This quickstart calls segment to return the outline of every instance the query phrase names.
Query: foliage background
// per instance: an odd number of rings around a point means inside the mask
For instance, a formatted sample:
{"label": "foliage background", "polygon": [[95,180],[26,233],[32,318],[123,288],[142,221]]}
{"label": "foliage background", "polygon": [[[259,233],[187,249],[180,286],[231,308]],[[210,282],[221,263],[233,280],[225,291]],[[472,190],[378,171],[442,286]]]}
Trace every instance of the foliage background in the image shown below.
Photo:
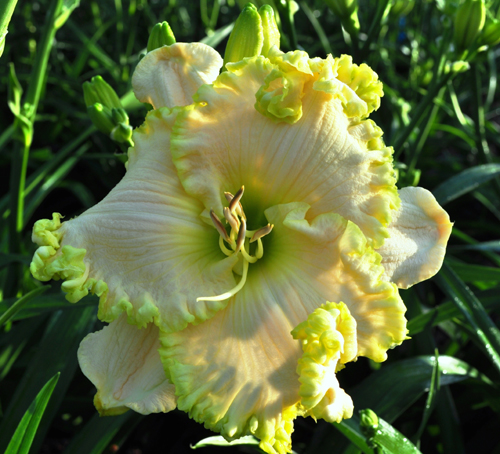
{"label": "foliage background", "polygon": [[[500,165],[498,161],[500,107],[497,94],[499,47],[491,46],[464,57],[470,64],[463,72],[446,71],[465,56],[453,46],[453,23],[459,1],[417,1],[406,16],[401,2],[359,0],[360,35],[351,42],[325,1],[300,1],[291,22],[290,3],[276,4],[281,14],[282,50],[290,50],[295,42],[312,56],[352,54],[356,63],[367,62],[378,73],[386,93],[379,111],[372,116],[385,133],[386,144],[394,146],[400,187],[416,184],[432,190],[455,223],[445,266],[438,276],[401,293],[407,307],[411,340],[389,353],[389,361],[379,366],[362,358],[339,374],[341,384],[353,397],[357,411],[369,407],[406,437],[394,433],[381,420],[379,433],[359,426],[359,415],[339,425],[298,419],[293,439],[296,453],[411,452],[500,452],[499,415],[500,334],[496,326],[500,307]],[[74,306],[66,302],[56,281],[47,288],[29,276],[28,265],[36,246],[29,241],[33,222],[57,211],[71,219],[103,198],[123,175],[123,148],[95,129],[87,115],[80,85],[99,74],[121,95],[133,127],[140,125],[147,110],[130,95],[130,77],[146,46],[150,29],[158,22],[168,20],[178,41],[203,41],[223,52],[229,29],[243,6],[232,0],[168,1],[124,0],[84,2],[71,12],[72,1],[41,0],[16,5],[0,66],[0,162],[3,172],[0,181],[0,281],[3,289],[0,304],[0,452],[6,449],[25,412],[47,381],[60,371],[58,382],[45,410],[32,406],[29,415],[43,413],[39,427],[28,426],[23,441],[34,435],[30,453],[188,453],[191,445],[212,434],[180,412],[145,417],[130,412],[118,417],[98,418],[92,403],[94,388],[77,366],[76,351],[83,336],[101,327],[96,318],[96,299],[89,297]],[[62,3],[69,17],[44,47],[43,33],[56,31],[49,21],[51,8]],[[227,447],[205,446],[202,452],[257,452],[253,445]],[[41,89],[36,116],[25,103],[33,103],[33,86]],[[22,120],[34,125],[32,142],[27,148],[21,143],[31,131]],[[47,69],[31,75],[40,65],[40,54],[48,57]],[[489,21],[498,9],[498,2],[487,2]],[[381,14],[387,5],[393,10],[385,16]],[[10,68],[16,68],[17,86]]]}

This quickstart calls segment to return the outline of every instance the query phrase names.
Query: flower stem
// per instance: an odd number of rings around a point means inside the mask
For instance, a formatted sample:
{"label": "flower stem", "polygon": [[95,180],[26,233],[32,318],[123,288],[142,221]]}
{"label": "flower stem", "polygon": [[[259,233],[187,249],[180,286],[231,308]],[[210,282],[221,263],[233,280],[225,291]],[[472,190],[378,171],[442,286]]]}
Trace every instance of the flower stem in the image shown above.
{"label": "flower stem", "polygon": [[[55,22],[63,5],[63,0],[53,0],[44,28],[39,48],[35,60],[29,83],[28,90],[22,104],[22,112],[16,119],[14,125],[16,130],[13,135],[18,138],[14,144],[11,172],[10,186],[11,202],[11,213],[9,225],[9,253],[21,253],[21,234],[24,222],[24,193],[29,152],[33,136],[33,126],[41,93],[46,81],[46,72],[49,57],[56,31]],[[13,297],[16,291],[21,269],[21,264],[15,264],[9,268],[6,281],[5,297]]]}

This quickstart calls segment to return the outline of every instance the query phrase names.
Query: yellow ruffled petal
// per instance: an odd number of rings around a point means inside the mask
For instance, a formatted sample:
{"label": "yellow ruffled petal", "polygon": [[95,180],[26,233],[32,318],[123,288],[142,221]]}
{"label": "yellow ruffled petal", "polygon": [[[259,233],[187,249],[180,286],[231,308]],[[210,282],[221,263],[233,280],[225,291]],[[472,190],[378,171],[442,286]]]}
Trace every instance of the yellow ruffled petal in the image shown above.
{"label": "yellow ruffled petal", "polygon": [[305,411],[305,415],[310,415],[315,418],[322,418],[330,422],[339,422],[345,418],[351,418],[353,411],[352,399],[340,388],[335,372],[345,363],[351,361],[357,357],[356,322],[349,312],[347,306],[342,303],[326,303],[309,315],[307,320],[298,325],[291,333],[294,339],[300,339],[304,353],[298,363],[297,373],[299,374],[301,404]]}
{"label": "yellow ruffled petal", "polygon": [[201,43],[176,43],[170,46],[164,46],[150,52],[140,61],[135,70],[132,79],[132,84],[135,95],[140,101],[151,104],[154,108],[182,106],[191,104],[193,95],[201,85],[213,82],[219,73],[223,61],[219,54],[211,47]]}
{"label": "yellow ruffled petal", "polygon": [[[219,294],[236,285],[232,270],[238,258],[225,256],[218,247],[218,232],[200,218],[203,208],[202,204],[186,194],[179,181],[169,153],[170,129],[175,116],[166,110],[156,110],[149,114],[144,125],[134,132],[135,149],[130,149],[128,170],[124,178],[103,201],[76,218],[58,225],[58,221],[43,221],[35,227],[37,238],[46,238],[46,242],[53,242],[50,234],[59,238],[60,249],[45,245],[40,247],[35,254],[31,268],[35,277],[45,280],[52,278],[67,280],[62,287],[70,301],[75,302],[90,292],[100,294],[99,316],[103,321],[112,322],[124,311],[128,314],[129,322],[143,327],[152,321],[165,331],[175,331],[183,328],[189,323],[200,323],[225,306],[227,301],[196,301],[196,297]],[[45,236],[41,234],[38,225],[47,226]]]}
{"label": "yellow ruffled petal", "polygon": [[[220,217],[222,213],[221,194],[225,191],[234,192],[245,184],[244,208],[246,212],[261,214],[269,207],[277,204],[303,201],[311,205],[310,217],[327,212],[335,212],[357,224],[373,246],[378,248],[388,236],[387,227],[391,218],[391,212],[399,206],[399,202],[392,163],[392,149],[385,147],[381,138],[381,130],[373,122],[347,117],[339,97],[313,88],[314,79],[319,73],[308,74],[303,67],[305,57],[301,53],[289,55],[288,60],[283,57],[278,70],[275,61],[278,57],[269,58],[257,57],[228,65],[228,70],[219,76],[212,86],[202,86],[195,97],[197,102],[180,112],[172,134],[172,155],[181,180],[187,192],[202,201],[207,209],[213,209]],[[291,99],[294,106],[300,100],[301,119],[292,124],[275,122],[255,109],[256,94],[269,83],[269,88],[257,104],[261,105],[268,94],[269,107],[275,98],[280,109]],[[311,80],[288,87],[291,91],[278,90],[282,95],[274,94],[272,78],[286,67],[291,75]],[[307,68],[322,66],[315,61],[309,61]],[[298,93],[291,93],[300,85]]]}
{"label": "yellow ruffled petal", "polygon": [[448,215],[429,191],[418,187],[403,188],[399,193],[401,198],[401,208],[395,212],[392,222],[389,226],[390,237],[377,252],[381,254],[386,278],[395,283],[401,288],[407,288],[433,276],[439,271],[443,262],[446,250],[446,245],[452,230],[453,223],[451,223]]}
{"label": "yellow ruffled petal", "polygon": [[[160,352],[167,375],[175,385],[179,409],[187,412],[195,420],[231,439],[252,433],[262,440],[275,440],[269,445],[278,452],[278,441],[285,446],[292,418],[305,412],[301,403],[300,384],[296,370],[302,354],[300,345],[289,333],[327,300],[345,301],[345,306],[339,305],[337,329],[348,339],[340,356],[341,361],[350,361],[362,353],[380,361],[387,349],[402,341],[406,334],[404,308],[395,286],[379,279],[384,269],[379,265],[380,257],[367,244],[366,239],[354,224],[333,213],[320,215],[309,222],[306,217],[309,206],[303,203],[293,203],[269,208],[264,215],[275,228],[265,239],[263,259],[250,265],[247,280],[243,288],[230,299],[227,307],[201,325],[191,325],[179,332],[160,335],[162,346]],[[310,415],[335,419],[339,408],[345,408],[341,415],[348,415],[348,398],[327,379],[323,395]]]}
{"label": "yellow ruffled petal", "polygon": [[97,393],[94,400],[97,409],[101,415],[113,415],[120,414],[130,409],[142,414],[146,414],[172,411],[176,406],[175,388],[165,376],[158,351],[160,344],[158,337],[159,331],[157,327],[150,323],[145,329],[140,329],[127,323],[127,316],[123,316],[96,333],[89,334],[82,342],[78,351],[78,358],[82,371],[97,388]]}

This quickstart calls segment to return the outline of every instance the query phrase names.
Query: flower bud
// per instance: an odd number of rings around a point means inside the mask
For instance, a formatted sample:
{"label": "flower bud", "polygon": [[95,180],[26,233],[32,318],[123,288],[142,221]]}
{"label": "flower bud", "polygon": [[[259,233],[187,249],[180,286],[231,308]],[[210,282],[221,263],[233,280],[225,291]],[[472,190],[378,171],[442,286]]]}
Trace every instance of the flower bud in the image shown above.
{"label": "flower bud", "polygon": [[264,36],[261,17],[256,7],[249,2],[243,9],[235,23],[227,44],[224,57],[224,66],[228,63],[240,61],[246,57],[250,57],[259,55],[263,47],[264,40]]}
{"label": "flower bud", "polygon": [[97,103],[101,104],[109,109],[116,108],[121,108],[122,106],[118,96],[111,86],[100,76],[95,76],[90,81],[83,84],[84,97],[85,103],[87,107],[91,106]]}
{"label": "flower bud", "polygon": [[481,31],[485,23],[486,9],[484,0],[465,0],[458,9],[455,16],[454,25],[454,40],[456,47],[459,52],[462,52],[466,50],[471,46],[479,32]]}
{"label": "flower bud", "polygon": [[123,108],[113,108],[112,110],[111,108],[111,113],[112,119],[115,124],[124,123],[122,124],[128,125],[129,123],[129,118],[126,112]]}
{"label": "flower bud", "polygon": [[491,47],[495,46],[500,43],[500,21],[496,19],[489,20],[488,18],[485,25],[479,38],[480,45],[487,45]]}
{"label": "flower bud", "polygon": [[151,31],[148,41],[147,46],[147,52],[151,52],[153,50],[161,47],[165,45],[173,45],[176,41],[175,37],[169,25],[166,21],[156,24]]}
{"label": "flower bud", "polygon": [[278,27],[275,20],[274,11],[271,6],[266,4],[261,7],[258,11],[261,19],[264,40],[260,54],[264,56],[267,56],[271,47],[275,46],[279,48],[280,44],[280,35]]}
{"label": "flower bud", "polygon": [[109,135],[115,126],[112,118],[112,114],[111,110],[107,107],[100,103],[94,103],[96,104],[87,107],[87,111],[90,118],[92,122],[98,130],[107,135]]}
{"label": "flower bud", "polygon": [[111,130],[110,137],[112,140],[120,143],[124,143],[131,142],[131,140],[133,129],[131,126],[121,123],[120,123]]}
{"label": "flower bud", "polygon": [[373,438],[376,434],[379,425],[378,416],[370,409],[365,409],[360,411],[360,427],[361,431],[366,438],[369,439]]}
{"label": "flower bud", "polygon": [[333,11],[335,15],[339,17],[344,28],[350,35],[356,35],[359,33],[360,27],[357,11],[358,9],[358,4],[357,0],[324,0],[328,7]]}
{"label": "flower bud", "polygon": [[394,0],[393,4],[391,7],[390,14],[393,16],[405,16],[410,13],[413,8],[415,4],[414,0]]}

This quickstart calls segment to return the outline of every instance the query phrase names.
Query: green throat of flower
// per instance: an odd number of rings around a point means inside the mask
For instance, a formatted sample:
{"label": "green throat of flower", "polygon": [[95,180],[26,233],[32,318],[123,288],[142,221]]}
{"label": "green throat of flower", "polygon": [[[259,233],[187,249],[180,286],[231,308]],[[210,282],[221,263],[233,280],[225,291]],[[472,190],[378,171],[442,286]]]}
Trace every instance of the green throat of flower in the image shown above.
{"label": "green throat of flower", "polygon": [[[262,242],[262,238],[270,233],[274,226],[270,224],[255,230],[247,230],[246,216],[240,201],[244,192],[244,185],[234,196],[228,192],[224,193],[229,206],[223,208],[223,211],[226,223],[229,227],[229,233],[222,222],[212,209],[210,212],[210,216],[216,229],[220,233],[219,242],[220,248],[225,255],[230,256],[240,253],[243,261],[243,270],[241,278],[238,284],[232,289],[220,295],[209,297],[199,297],[196,301],[222,301],[231,297],[241,290],[245,285],[248,273],[249,264],[254,263],[258,260],[263,257],[264,251]],[[253,254],[250,253],[250,243],[258,242]]]}

